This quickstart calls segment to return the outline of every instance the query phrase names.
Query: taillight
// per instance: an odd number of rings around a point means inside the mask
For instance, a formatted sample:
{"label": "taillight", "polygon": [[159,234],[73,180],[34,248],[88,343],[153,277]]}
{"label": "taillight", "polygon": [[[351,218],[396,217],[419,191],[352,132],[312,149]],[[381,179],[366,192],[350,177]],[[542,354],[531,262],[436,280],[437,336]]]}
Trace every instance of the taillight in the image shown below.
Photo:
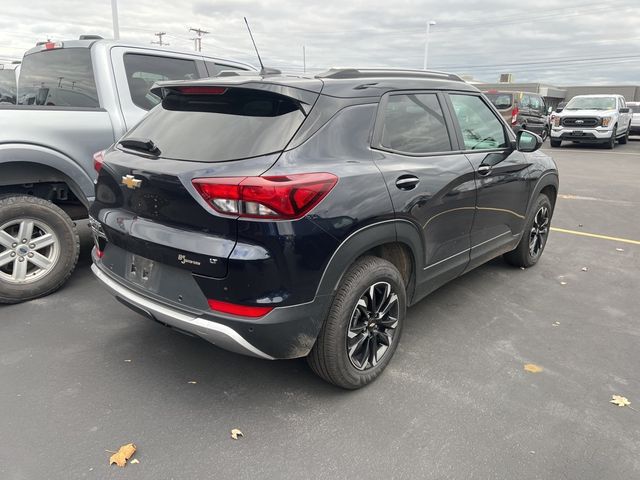
{"label": "taillight", "polygon": [[517,106],[514,106],[512,113],[511,124],[514,125],[517,123],[517,119],[519,111],[519,110]]}
{"label": "taillight", "polygon": [[223,87],[207,86],[186,86],[182,87],[178,87],[176,90],[183,94],[188,94],[211,95],[221,95],[227,92],[227,88]]}
{"label": "taillight", "polygon": [[53,42],[49,41],[44,44],[46,50],[50,50],[60,48],[64,47],[63,46],[62,42]]}
{"label": "taillight", "polygon": [[102,168],[104,160],[104,151],[98,151],[100,152],[96,152],[93,156],[93,165],[96,172],[100,172]]}
{"label": "taillight", "polygon": [[263,307],[249,306],[230,303],[209,299],[208,302],[210,309],[216,311],[223,313],[246,317],[257,318],[262,317],[271,311],[274,307]]}
{"label": "taillight", "polygon": [[192,181],[193,185],[203,198],[219,213],[247,218],[284,219],[294,219],[301,218],[319,203],[333,188],[338,180],[337,176],[327,173],[310,173],[281,176],[251,177],[214,178],[199,178]]}

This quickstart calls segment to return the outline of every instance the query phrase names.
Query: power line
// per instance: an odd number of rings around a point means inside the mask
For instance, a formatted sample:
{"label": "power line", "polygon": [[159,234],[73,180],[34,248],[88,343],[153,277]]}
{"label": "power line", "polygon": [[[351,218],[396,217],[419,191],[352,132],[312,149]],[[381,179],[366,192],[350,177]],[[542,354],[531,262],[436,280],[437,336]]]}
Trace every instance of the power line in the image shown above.
{"label": "power line", "polygon": [[607,56],[605,57],[588,57],[578,58],[572,57],[558,58],[549,60],[533,62],[508,63],[502,64],[460,65],[443,65],[436,67],[442,69],[473,68],[483,69],[496,67],[497,68],[522,67],[541,65],[563,64],[581,62],[587,62],[601,60],[631,59],[636,58],[640,58],[640,54],[635,54],[633,55]]}

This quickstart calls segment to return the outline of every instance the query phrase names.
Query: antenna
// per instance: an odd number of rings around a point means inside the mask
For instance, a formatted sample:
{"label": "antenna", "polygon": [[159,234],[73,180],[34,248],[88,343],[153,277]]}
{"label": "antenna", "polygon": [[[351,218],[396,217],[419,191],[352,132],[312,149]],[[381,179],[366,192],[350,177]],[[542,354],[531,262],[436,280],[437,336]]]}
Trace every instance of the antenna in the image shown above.
{"label": "antenna", "polygon": [[259,52],[254,39],[249,25],[246,17],[243,17],[246,25],[255,50],[261,67],[261,75],[265,70],[265,68],[260,56]]}

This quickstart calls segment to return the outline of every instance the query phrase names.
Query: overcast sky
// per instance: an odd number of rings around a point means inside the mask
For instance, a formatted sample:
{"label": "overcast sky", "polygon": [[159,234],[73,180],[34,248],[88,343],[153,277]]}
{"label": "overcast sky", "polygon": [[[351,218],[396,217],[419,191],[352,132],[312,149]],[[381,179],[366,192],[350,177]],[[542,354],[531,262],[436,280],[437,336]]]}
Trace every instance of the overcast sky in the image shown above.
{"label": "overcast sky", "polygon": [[[199,27],[211,32],[202,39],[203,52],[257,63],[241,17],[248,16],[265,64],[294,72],[302,72],[303,61],[302,48],[306,46],[307,70],[315,71],[333,66],[378,66],[422,68],[427,20],[438,22],[432,29],[429,51],[429,68],[473,75],[478,80],[496,81],[500,73],[514,73],[514,81],[541,81],[559,85],[568,84],[640,83],[640,0],[601,1],[587,0],[538,0],[534,2],[515,2],[511,0],[383,0],[296,0],[118,0],[121,39],[146,44],[155,39],[154,32],[164,31],[171,48],[193,50],[189,27]],[[92,33],[111,38],[113,34],[111,18],[110,0],[0,0],[0,61],[19,58],[38,41],[72,39],[83,33]]]}

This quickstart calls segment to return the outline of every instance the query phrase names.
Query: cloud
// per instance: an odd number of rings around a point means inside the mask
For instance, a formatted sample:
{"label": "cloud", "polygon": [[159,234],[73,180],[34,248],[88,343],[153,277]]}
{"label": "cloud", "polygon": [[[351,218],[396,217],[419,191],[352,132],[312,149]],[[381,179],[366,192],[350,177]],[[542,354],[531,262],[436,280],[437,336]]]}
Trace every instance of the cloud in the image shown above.
{"label": "cloud", "polygon": [[[315,1],[283,0],[196,0],[191,3],[165,0],[119,0],[121,38],[146,45],[154,39],[154,32],[164,31],[171,48],[193,50],[193,34],[188,27],[199,27],[209,31],[202,42],[205,53],[257,63],[242,17],[248,16],[265,64],[300,73],[303,67],[302,46],[306,49],[307,68],[314,72],[334,66],[379,66],[422,68],[426,22],[432,19],[438,22],[432,29],[429,52],[429,67],[472,75],[480,80],[495,81],[501,73],[513,73],[516,81],[539,81],[559,84],[582,83],[640,83],[640,24],[637,20],[640,8],[637,0],[618,0],[611,2],[586,0],[568,5],[554,0],[538,0],[535,9],[507,0],[452,0],[448,1],[386,0]],[[108,0],[59,0],[55,2],[40,0],[3,0],[3,14],[0,20],[0,59],[17,59],[38,40],[77,38],[78,34],[91,33],[112,37],[111,13]]]}

